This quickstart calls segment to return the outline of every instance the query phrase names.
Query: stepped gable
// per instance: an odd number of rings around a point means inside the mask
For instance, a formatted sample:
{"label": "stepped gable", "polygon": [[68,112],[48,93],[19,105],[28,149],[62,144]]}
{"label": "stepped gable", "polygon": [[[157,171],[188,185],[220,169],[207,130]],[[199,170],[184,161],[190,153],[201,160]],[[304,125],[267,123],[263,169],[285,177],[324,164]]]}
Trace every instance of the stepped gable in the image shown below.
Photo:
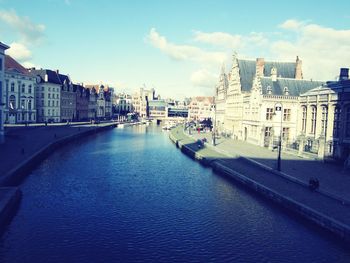
{"label": "stepped gable", "polygon": [[14,59],[10,56],[9,55],[5,55],[5,68],[7,71],[11,71],[17,73],[18,73],[26,75],[30,75],[29,74],[28,70],[19,63]]}
{"label": "stepped gable", "polygon": [[267,91],[267,87],[271,87],[272,93],[274,95],[285,95],[284,92],[284,88],[286,87],[288,88],[288,92],[290,96],[297,96],[317,87],[321,86],[325,83],[320,81],[304,80],[299,80],[288,78],[279,78],[278,77],[276,81],[273,81],[271,77],[264,77],[260,78],[262,89],[263,94],[268,94]]}

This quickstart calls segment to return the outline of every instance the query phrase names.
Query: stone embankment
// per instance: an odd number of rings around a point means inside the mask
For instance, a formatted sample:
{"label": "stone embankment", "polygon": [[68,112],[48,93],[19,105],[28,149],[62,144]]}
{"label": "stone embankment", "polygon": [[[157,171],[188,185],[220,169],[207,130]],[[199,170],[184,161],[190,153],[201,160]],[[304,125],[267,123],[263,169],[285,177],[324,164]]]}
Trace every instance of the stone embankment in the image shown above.
{"label": "stone embankment", "polygon": [[58,125],[19,127],[11,127],[6,128],[6,142],[0,145],[0,231],[8,223],[15,213],[20,202],[21,196],[21,191],[17,186],[31,171],[31,170],[45,159],[56,149],[80,138],[116,127],[116,123],[106,123],[94,124],[84,123],[86,124]]}
{"label": "stone embankment", "polygon": [[177,127],[168,134],[170,138],[182,152],[206,166],[210,167],[216,172],[231,178],[238,182],[242,185],[254,191],[262,196],[308,220],[333,233],[345,240],[350,242],[350,205],[327,195],[319,191],[312,191],[306,186],[289,179],[278,174],[263,168],[256,162],[250,162],[248,158],[243,158],[237,155],[230,155],[215,150],[215,147],[207,147],[184,133],[183,127]]}

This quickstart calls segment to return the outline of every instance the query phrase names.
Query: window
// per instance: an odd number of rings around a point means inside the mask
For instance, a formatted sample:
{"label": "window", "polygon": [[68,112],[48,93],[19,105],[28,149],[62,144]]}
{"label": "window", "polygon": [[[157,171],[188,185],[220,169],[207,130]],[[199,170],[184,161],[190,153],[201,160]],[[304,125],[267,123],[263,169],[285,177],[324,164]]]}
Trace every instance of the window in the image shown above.
{"label": "window", "polygon": [[345,137],[349,138],[350,136],[350,107],[349,105],[346,109],[346,115],[345,130]]}
{"label": "window", "polygon": [[265,127],[265,137],[270,137],[272,134],[272,127]]}
{"label": "window", "polygon": [[272,90],[271,86],[267,86],[267,90],[266,88],[267,94],[270,94],[268,95],[272,94]]}
{"label": "window", "polygon": [[52,115],[51,114],[51,110],[49,108],[48,110],[48,116]]}
{"label": "window", "polygon": [[326,134],[327,126],[328,112],[328,108],[325,106],[322,107],[322,112],[321,127],[321,132],[324,136]]}
{"label": "window", "polygon": [[32,108],[32,102],[30,99],[28,102],[28,110],[31,110]]}
{"label": "window", "polygon": [[41,98],[44,98],[44,93],[41,93]]}
{"label": "window", "polygon": [[9,105],[10,109],[16,109],[16,97],[13,95],[11,95],[9,99]]}
{"label": "window", "polygon": [[338,107],[337,106],[334,110],[334,120],[333,135],[335,138],[339,137],[340,126],[341,118],[341,109]]}
{"label": "window", "polygon": [[312,106],[311,109],[311,134],[315,134],[316,128],[316,117],[317,117],[316,115],[317,111],[315,106]]}
{"label": "window", "polygon": [[41,100],[41,106],[44,106],[44,100]]}
{"label": "window", "polygon": [[302,107],[302,132],[306,132],[306,128],[307,114],[307,109],[304,105],[304,107]]}
{"label": "window", "polygon": [[283,92],[283,94],[288,96],[289,94],[289,92],[288,87],[284,87]]}
{"label": "window", "polygon": [[24,109],[25,109],[25,101],[23,98],[21,101],[21,108]]}
{"label": "window", "polygon": [[48,100],[48,105],[50,108],[50,100]]}
{"label": "window", "polygon": [[290,121],[291,117],[291,109],[284,109],[283,112],[284,110],[283,120],[286,121]]}
{"label": "window", "polygon": [[51,94],[49,92],[48,94],[48,98],[51,98]]}
{"label": "window", "polygon": [[32,93],[32,86],[30,84],[28,87],[28,93]]}
{"label": "window", "polygon": [[283,140],[288,140],[289,136],[289,128],[285,127],[282,129],[282,136]]}
{"label": "window", "polygon": [[15,85],[12,81],[11,86],[11,92],[14,92]]}
{"label": "window", "polygon": [[21,92],[24,93],[25,93],[25,84],[22,84],[22,87]]}
{"label": "window", "polygon": [[50,86],[48,89],[49,93],[51,90]]}
{"label": "window", "polygon": [[44,86],[43,87],[42,85],[41,90],[44,91]]}
{"label": "window", "polygon": [[272,120],[273,112],[273,108],[267,108],[266,111],[266,120]]}

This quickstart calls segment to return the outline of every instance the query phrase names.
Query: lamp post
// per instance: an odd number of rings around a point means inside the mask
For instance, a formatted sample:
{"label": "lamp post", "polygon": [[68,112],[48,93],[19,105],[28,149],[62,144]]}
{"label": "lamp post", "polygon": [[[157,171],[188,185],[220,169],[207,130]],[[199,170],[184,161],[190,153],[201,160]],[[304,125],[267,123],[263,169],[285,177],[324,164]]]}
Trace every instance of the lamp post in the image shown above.
{"label": "lamp post", "polygon": [[281,116],[280,121],[280,131],[279,142],[278,149],[277,166],[277,170],[280,171],[281,171],[281,157],[282,139],[282,131],[283,111],[283,107],[281,103],[276,103],[275,106],[275,113],[279,111]]}
{"label": "lamp post", "polygon": [[214,147],[216,143],[216,141],[215,141],[216,139],[216,133],[215,135],[216,131],[216,105],[215,96],[214,98],[214,121],[212,135],[212,143]]}

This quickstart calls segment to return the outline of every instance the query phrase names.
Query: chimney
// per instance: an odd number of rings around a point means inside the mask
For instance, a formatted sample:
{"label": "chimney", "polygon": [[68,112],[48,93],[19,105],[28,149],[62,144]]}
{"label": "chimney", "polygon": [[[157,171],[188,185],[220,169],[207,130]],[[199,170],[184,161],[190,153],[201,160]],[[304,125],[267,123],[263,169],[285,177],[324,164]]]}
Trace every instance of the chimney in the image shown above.
{"label": "chimney", "polygon": [[339,78],[340,82],[342,80],[348,80],[349,78],[349,68],[341,68],[340,70],[340,74]]}
{"label": "chimney", "polygon": [[297,55],[296,60],[295,76],[295,80],[296,79],[300,80],[303,79],[302,66],[302,62]]}
{"label": "chimney", "polygon": [[48,82],[48,74],[45,74],[45,78],[44,81],[47,82]]}
{"label": "chimney", "polygon": [[59,70],[57,69],[56,68],[56,73],[59,74]]}
{"label": "chimney", "polygon": [[262,76],[260,77],[264,76],[264,58],[257,58],[256,61],[256,75],[258,76]]}

